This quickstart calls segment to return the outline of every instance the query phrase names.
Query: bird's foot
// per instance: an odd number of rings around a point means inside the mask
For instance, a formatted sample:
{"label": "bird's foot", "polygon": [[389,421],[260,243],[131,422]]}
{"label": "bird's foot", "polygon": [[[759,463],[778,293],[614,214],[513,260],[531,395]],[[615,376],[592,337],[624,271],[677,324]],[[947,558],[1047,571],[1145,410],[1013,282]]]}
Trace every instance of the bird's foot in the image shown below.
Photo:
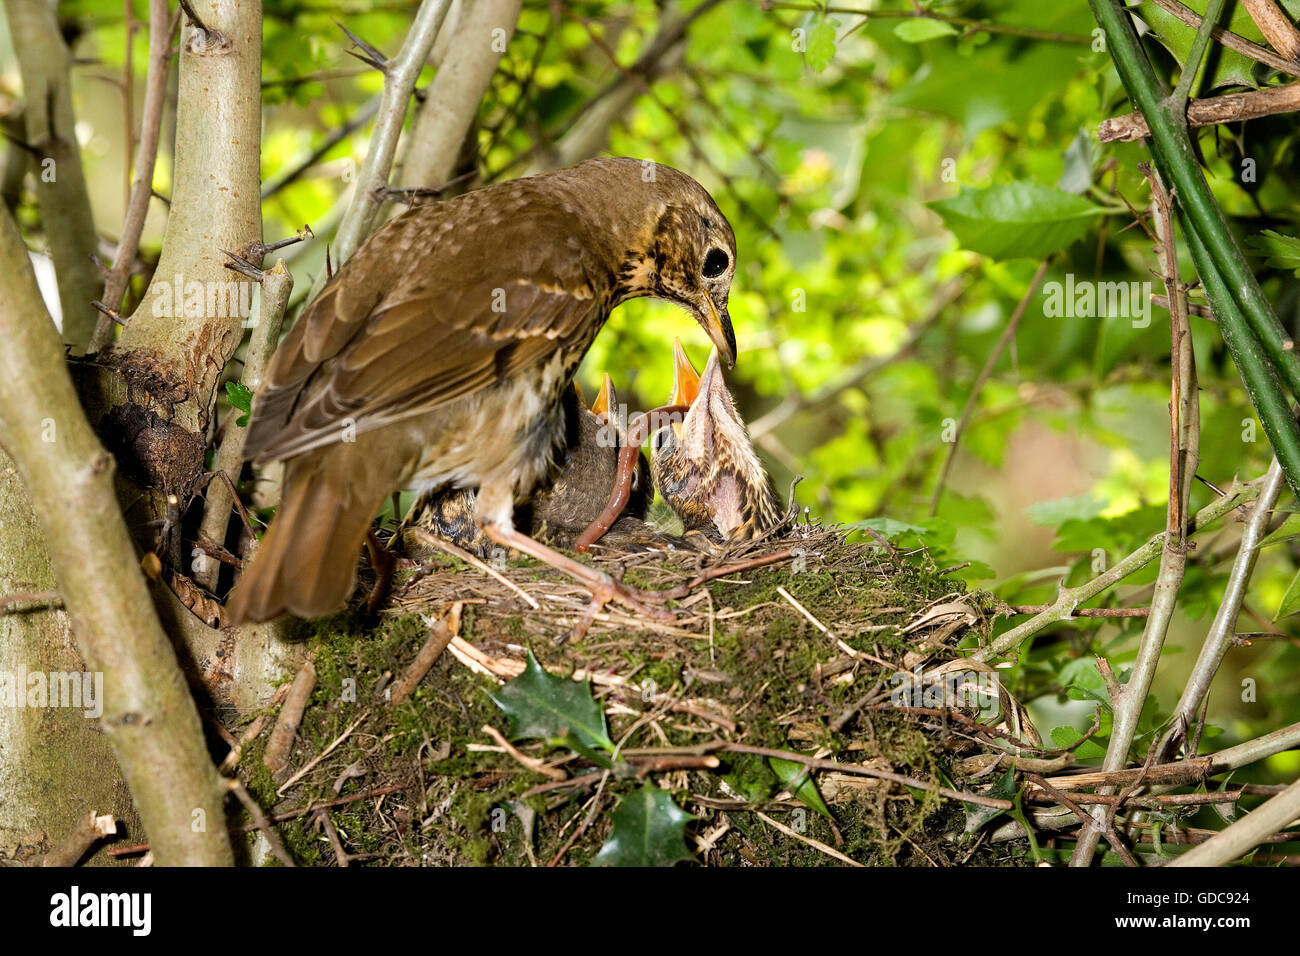
{"label": "bird's foot", "polygon": [[572,576],[590,590],[593,598],[586,611],[575,627],[574,636],[580,640],[598,613],[609,603],[620,604],[632,611],[660,621],[669,622],[675,620],[674,614],[662,605],[667,598],[660,592],[644,592],[616,581],[608,574],[577,561],[514,529],[485,522],[482,527],[485,534],[501,545],[520,551]]}

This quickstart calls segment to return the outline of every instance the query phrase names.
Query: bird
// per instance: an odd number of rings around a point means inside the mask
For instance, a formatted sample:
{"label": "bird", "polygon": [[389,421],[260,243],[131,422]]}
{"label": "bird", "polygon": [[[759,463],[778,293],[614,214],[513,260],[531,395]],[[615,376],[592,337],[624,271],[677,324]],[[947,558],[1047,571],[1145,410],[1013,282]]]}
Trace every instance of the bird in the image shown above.
{"label": "bird", "polygon": [[[589,409],[575,381],[563,394],[565,435],[549,473],[515,509],[515,525],[536,539],[570,549],[577,537],[600,515],[616,479],[619,451],[626,439],[614,413],[619,403],[612,379],[607,373]],[[429,546],[420,531],[450,542],[482,558],[488,558],[496,546],[473,520],[476,490],[445,488],[422,494],[409,509],[402,530],[402,545],[407,556],[422,559],[438,550]],[[613,533],[622,539],[651,536],[650,529],[639,522],[645,516],[652,490],[648,461],[638,454],[630,499]]]}
{"label": "bird", "polygon": [[753,447],[746,428],[723,377],[718,349],[711,352],[702,375],[697,373],[679,339],[674,341],[674,374],[670,405],[689,406],[681,421],[668,424],[653,435],[651,470],[654,486],[665,503],[681,519],[686,532],[699,532],[716,541],[743,542],[761,539],[784,523],[785,517],[770,478]]}
{"label": "bird", "polygon": [[234,624],[291,615],[312,619],[342,608],[354,588],[358,553],[382,504],[397,489],[478,488],[473,519],[492,540],[564,570],[588,587],[595,602],[615,600],[642,611],[648,606],[606,574],[559,553],[514,529],[514,508],[547,473],[565,430],[562,396],[583,357],[616,305],[635,297],[655,297],[681,306],[698,322],[730,367],[737,353],[727,300],[736,265],[735,232],[706,189],[691,177],[663,164],[623,157],[593,159],[562,170],[499,183],[438,203],[415,206],[382,226],[332,276],[278,347],[255,393],[244,453],[258,462],[284,461],[282,503],[227,599],[227,619]]}

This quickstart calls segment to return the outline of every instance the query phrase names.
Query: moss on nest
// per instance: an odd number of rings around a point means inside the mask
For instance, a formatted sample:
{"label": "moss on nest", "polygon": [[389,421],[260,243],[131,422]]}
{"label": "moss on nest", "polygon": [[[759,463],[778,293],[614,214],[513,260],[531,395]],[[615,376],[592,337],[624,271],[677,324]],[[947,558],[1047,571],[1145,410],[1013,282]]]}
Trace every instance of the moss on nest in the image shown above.
{"label": "moss on nest", "polygon": [[[507,720],[488,695],[499,682],[470,669],[451,651],[444,652],[408,699],[394,706],[387,696],[429,635],[429,621],[456,600],[465,601],[458,636],[496,661],[521,660],[528,648],[550,672],[607,675],[592,687],[606,712],[611,737],[629,755],[650,748],[688,749],[724,740],[876,767],[951,786],[954,751],[969,751],[970,744],[930,728],[931,720],[895,710],[852,710],[873,689],[887,694],[892,667],[920,637],[901,630],[923,608],[962,593],[961,583],[845,540],[840,532],[805,527],[784,540],[706,559],[688,552],[602,555],[597,562],[648,588],[669,588],[711,563],[733,564],[787,548],[799,551],[798,559],[721,576],[674,603],[679,618],[668,626],[609,608],[580,640],[563,640],[588,603],[586,593],[546,567],[522,563],[503,572],[542,604],[535,612],[504,585],[458,561],[399,581],[390,604],[375,621],[345,613],[311,624],[309,640],[318,677],[286,774],[318,761],[282,798],[260,760],[265,733],[244,751],[249,788],[270,815],[350,797],[327,811],[345,851],[357,863],[390,865],[590,863],[610,832],[609,816],[618,799],[642,785],[636,775],[604,775],[576,754],[519,741],[521,752],[559,767],[577,783],[559,787],[496,747],[483,726],[507,730]],[[669,768],[649,775],[695,818],[687,833],[707,844],[695,857],[712,865],[839,865],[823,850],[774,828],[760,813],[861,863],[937,865],[1016,862],[1020,853],[1011,845],[969,847],[950,838],[964,829],[964,805],[925,791],[862,776],[815,773],[833,822],[791,797],[762,756],[718,752],[718,768]],[[316,812],[275,823],[289,853],[301,865],[337,865],[335,850]],[[972,632],[956,631],[940,651],[948,651]],[[965,602],[982,613],[983,602],[971,595]]]}

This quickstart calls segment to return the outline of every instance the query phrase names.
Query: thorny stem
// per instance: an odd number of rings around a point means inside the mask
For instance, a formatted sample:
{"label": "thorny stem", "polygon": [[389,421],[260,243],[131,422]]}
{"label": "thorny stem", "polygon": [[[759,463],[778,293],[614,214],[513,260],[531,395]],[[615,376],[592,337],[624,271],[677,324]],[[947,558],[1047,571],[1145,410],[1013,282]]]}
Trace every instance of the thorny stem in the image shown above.
{"label": "thorny stem", "polygon": [[1258,555],[1258,547],[1265,533],[1284,482],[1282,470],[1275,458],[1263,480],[1260,495],[1245,526],[1239,548],[1228,578],[1225,594],[1174,712],[1171,730],[1166,733],[1158,748],[1157,759],[1164,759],[1178,742],[1174,728],[1192,726],[1213,678],[1232,643],[1236,622]]}
{"label": "thorny stem", "polygon": [[[425,63],[450,6],[451,0],[423,0],[400,52],[386,64],[383,95],[367,153],[356,182],[351,202],[337,232],[333,251],[335,262],[340,265],[347,261],[369,234],[383,199],[378,193],[388,185],[388,179],[402,127],[418,76]],[[322,270],[312,289],[312,295],[319,291],[327,277]]]}
{"label": "thorny stem", "polygon": [[[1152,188],[1152,220],[1158,239],[1161,271],[1170,303],[1172,381],[1170,443],[1169,496],[1166,533],[1151,606],[1131,674],[1118,697],[1112,701],[1113,725],[1102,766],[1103,771],[1119,770],[1128,762],[1129,750],[1157,668],[1186,568],[1186,516],[1193,477],[1199,462],[1199,407],[1196,395],[1197,382],[1184,288],[1179,277],[1171,201],[1158,176],[1144,163],[1140,167]],[[1088,866],[1093,857],[1101,830],[1093,826],[1080,832],[1070,866]],[[1108,810],[1100,805],[1091,812],[1099,824]],[[1199,62],[1196,49],[1189,64]],[[1103,788],[1104,795],[1113,788]]]}
{"label": "thorny stem", "polygon": [[[1023,641],[1054,623],[1071,619],[1074,608],[1099,594],[1150,564],[1162,551],[1167,532],[1160,532],[1149,539],[1145,544],[1094,579],[1072,588],[1061,588],[1056,601],[1047,609],[1020,625],[1005,632],[987,646],[971,655],[971,659],[986,662],[991,659],[1003,657],[1014,651]],[[1201,530],[1234,509],[1259,497],[1263,478],[1235,488],[1198,511],[1188,530],[1192,533]]]}

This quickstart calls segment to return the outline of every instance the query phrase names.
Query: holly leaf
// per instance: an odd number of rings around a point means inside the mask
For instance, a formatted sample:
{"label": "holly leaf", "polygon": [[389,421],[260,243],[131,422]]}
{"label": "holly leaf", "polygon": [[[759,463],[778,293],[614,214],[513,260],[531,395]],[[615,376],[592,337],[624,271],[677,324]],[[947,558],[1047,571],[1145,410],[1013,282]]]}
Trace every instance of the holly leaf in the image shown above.
{"label": "holly leaf", "polygon": [[[974,835],[988,823],[1005,813],[1003,809],[973,804],[963,804],[966,817],[962,838],[965,840]],[[1014,801],[1016,795],[1015,768],[1011,767],[1003,774],[995,786],[988,791],[987,795],[996,799]]]}
{"label": "holly leaf", "polygon": [[225,383],[226,396],[232,407],[244,413],[234,423],[239,427],[246,426],[250,417],[253,392],[241,382],[229,380]]}
{"label": "holly leaf", "polygon": [[809,31],[805,58],[810,68],[819,73],[823,72],[829,65],[836,53],[836,34],[841,22],[835,18],[823,17]]}
{"label": "holly leaf", "polygon": [[769,764],[784,788],[797,799],[815,812],[829,819],[833,819],[817,788],[808,767],[802,763],[776,758],[769,758]]}
{"label": "holly leaf", "polygon": [[1024,258],[1039,259],[1068,246],[1084,235],[1102,210],[1087,200],[1062,190],[1027,181],[964,190],[958,196],[929,203],[942,217],[963,247],[997,260]]}
{"label": "holly leaf", "polygon": [[613,752],[614,746],[607,733],[603,710],[593,698],[587,684],[551,674],[544,669],[529,650],[525,671],[518,677],[508,682],[491,698],[510,718],[510,738],[541,738],[556,746],[566,746],[588,754],[597,749]]}
{"label": "holly leaf", "polygon": [[666,792],[647,782],[641,789],[623,798],[612,815],[613,825],[611,833],[595,858],[594,864],[609,866],[666,867],[681,861],[690,861],[694,859],[685,847],[685,824],[694,818],[680,809]]}
{"label": "holly leaf", "polygon": [[[1165,46],[1180,64],[1186,64],[1197,31],[1176,16],[1166,11],[1151,0],[1143,0],[1138,7],[1140,17],[1149,24],[1160,43]],[[1254,77],[1255,61],[1241,54],[1212,42],[1207,50],[1208,74],[1203,87],[1210,90],[1226,86],[1259,86]],[[1268,45],[1249,13],[1245,4],[1231,4],[1232,14],[1227,24],[1219,23],[1226,29],[1258,44]],[[1300,14],[1300,0],[1282,0],[1282,5],[1293,20]],[[1201,16],[1206,10],[1206,0],[1186,0],[1186,5]]]}

